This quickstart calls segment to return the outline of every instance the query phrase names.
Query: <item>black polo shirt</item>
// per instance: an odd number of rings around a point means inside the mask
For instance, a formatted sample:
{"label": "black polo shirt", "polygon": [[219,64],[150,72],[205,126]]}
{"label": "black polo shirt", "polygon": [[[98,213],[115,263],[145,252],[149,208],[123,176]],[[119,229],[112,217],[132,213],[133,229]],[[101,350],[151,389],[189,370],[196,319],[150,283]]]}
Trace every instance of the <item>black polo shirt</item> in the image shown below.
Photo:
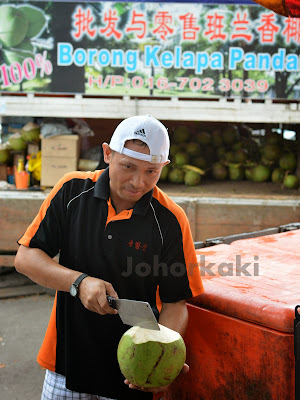
{"label": "black polo shirt", "polygon": [[[188,222],[183,210],[156,187],[141,198],[131,210],[125,210],[117,215],[109,197],[109,169],[92,172],[76,172],[68,174],[55,186],[41,207],[39,213],[20,240],[19,244],[44,250],[51,258],[59,253],[59,263],[67,267],[111,283],[120,298],[149,301],[158,319],[157,291],[162,302],[175,302],[200,294],[203,290],[199,269],[195,267],[196,257]],[[100,395],[115,399],[152,399],[152,394],[136,391],[128,388],[118,366],[116,351],[121,336],[130,327],[123,324],[118,315],[99,315],[86,309],[78,298],[71,297],[69,293],[57,291],[51,317],[44,341],[38,356],[38,362],[46,368],[66,376],[66,385],[68,389],[80,392]]]}

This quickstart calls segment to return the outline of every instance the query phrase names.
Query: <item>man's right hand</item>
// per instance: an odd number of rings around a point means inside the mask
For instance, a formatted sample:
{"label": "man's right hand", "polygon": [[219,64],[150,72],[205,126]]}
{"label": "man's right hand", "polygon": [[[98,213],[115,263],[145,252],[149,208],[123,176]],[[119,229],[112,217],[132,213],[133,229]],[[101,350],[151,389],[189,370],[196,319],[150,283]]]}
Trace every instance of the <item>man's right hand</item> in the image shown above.
{"label": "man's right hand", "polygon": [[[17,271],[27,276],[33,281],[40,285],[60,291],[69,292],[70,285],[79,277],[82,272],[72,270],[61,265],[40,249],[36,248],[32,248],[21,245],[15,258],[15,266]],[[79,283],[79,297],[84,306],[88,309],[102,315],[107,314],[115,314],[118,312],[109,306],[106,296],[108,295],[119,298],[113,287],[109,282],[88,276]]]}
{"label": "man's right hand", "polygon": [[113,287],[110,283],[100,279],[91,277],[87,277],[79,284],[79,297],[84,307],[91,311],[95,312],[102,315],[109,314],[118,314],[117,310],[116,310],[109,306],[106,295],[108,295],[118,299],[118,296]]}

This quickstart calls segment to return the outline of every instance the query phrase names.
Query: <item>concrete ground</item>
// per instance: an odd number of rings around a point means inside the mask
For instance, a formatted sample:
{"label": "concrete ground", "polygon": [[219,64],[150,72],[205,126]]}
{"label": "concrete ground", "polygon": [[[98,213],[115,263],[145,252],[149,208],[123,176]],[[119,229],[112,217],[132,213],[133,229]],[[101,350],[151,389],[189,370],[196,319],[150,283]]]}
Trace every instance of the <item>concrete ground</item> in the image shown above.
{"label": "concrete ground", "polygon": [[0,396],[1,400],[40,400],[45,371],[40,368],[36,361],[36,357],[45,333],[50,315],[54,298],[51,294],[41,294],[37,295],[0,299]]}

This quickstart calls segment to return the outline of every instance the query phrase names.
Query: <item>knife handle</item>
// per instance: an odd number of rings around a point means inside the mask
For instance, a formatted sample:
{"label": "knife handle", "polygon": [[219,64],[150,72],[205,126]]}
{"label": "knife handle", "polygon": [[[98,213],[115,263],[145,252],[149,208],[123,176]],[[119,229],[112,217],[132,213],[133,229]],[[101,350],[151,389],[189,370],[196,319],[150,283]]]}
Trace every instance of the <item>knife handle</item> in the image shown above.
{"label": "knife handle", "polygon": [[106,295],[109,306],[115,309],[116,309],[116,303],[114,298],[108,295],[107,296]]}

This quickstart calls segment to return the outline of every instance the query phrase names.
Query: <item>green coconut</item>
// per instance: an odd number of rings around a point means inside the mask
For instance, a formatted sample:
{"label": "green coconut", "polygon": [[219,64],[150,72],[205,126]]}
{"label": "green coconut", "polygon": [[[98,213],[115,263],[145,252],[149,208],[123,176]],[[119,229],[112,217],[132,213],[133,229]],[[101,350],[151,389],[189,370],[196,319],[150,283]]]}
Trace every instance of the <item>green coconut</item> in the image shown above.
{"label": "green coconut", "polygon": [[201,152],[201,147],[199,143],[195,142],[190,142],[186,144],[185,149],[187,153],[188,154],[193,157],[200,156]]}
{"label": "green coconut", "polygon": [[261,164],[254,167],[253,166],[252,173],[252,180],[255,182],[263,182],[267,181],[270,177],[270,173],[271,174],[270,168],[265,165],[264,165]]}
{"label": "green coconut", "polygon": [[209,145],[211,143],[212,139],[211,135],[207,132],[206,131],[202,131],[198,133],[196,137],[199,144],[203,146]]}
{"label": "green coconut", "polygon": [[189,160],[189,156],[185,153],[180,152],[180,153],[175,154],[174,157],[174,163],[177,165],[181,165],[188,164]]}
{"label": "green coconut", "polygon": [[263,155],[264,158],[269,161],[276,161],[279,159],[281,150],[279,145],[278,144],[274,144],[270,143],[266,145],[265,145],[262,151]]}
{"label": "green coconut", "polygon": [[203,169],[207,168],[207,161],[204,157],[200,156],[195,158],[194,158],[192,162],[192,165],[197,167],[201,169]]}
{"label": "green coconut", "polygon": [[187,127],[182,125],[175,128],[173,136],[175,143],[180,143],[187,142],[190,136],[190,133]]}
{"label": "green coconut", "polygon": [[242,149],[243,147],[243,146],[242,142],[238,141],[240,142],[236,142],[232,144],[231,149],[235,152],[236,152]]}
{"label": "green coconut", "polygon": [[9,158],[9,151],[6,145],[4,144],[0,144],[0,164],[3,163],[5,163]]}
{"label": "green coconut", "polygon": [[170,156],[172,157],[177,153],[181,151],[182,151],[182,147],[184,147],[180,144],[172,144],[170,148]]}
{"label": "green coconut", "polygon": [[245,178],[248,180],[252,181],[253,179],[253,169],[252,165],[250,168],[249,166],[245,168]]}
{"label": "green coconut", "polygon": [[286,152],[280,157],[279,164],[282,169],[291,171],[295,169],[297,164],[297,160],[295,155],[291,152]]}
{"label": "green coconut", "polygon": [[184,183],[184,173],[182,169],[178,168],[173,168],[170,172],[168,176],[169,181],[173,183]]}
{"label": "green coconut", "polygon": [[225,154],[225,160],[230,163],[235,163],[235,153],[232,151],[227,151]]}
{"label": "green coconut", "polygon": [[219,160],[225,160],[226,158],[226,148],[224,146],[220,146],[222,147],[219,147],[216,149],[216,153]]}
{"label": "green coconut", "polygon": [[225,165],[222,164],[222,163],[216,162],[218,163],[214,163],[212,167],[212,174],[215,179],[220,180],[225,180],[228,176],[228,170]]}
{"label": "green coconut", "polygon": [[29,40],[24,40],[23,42],[17,45],[17,47],[12,50],[4,50],[3,52],[6,60],[8,64],[11,64],[15,62],[22,64],[25,58],[33,58],[35,49],[34,48],[34,47]]}
{"label": "green coconut", "polygon": [[244,163],[246,162],[248,157],[247,155],[247,151],[245,149],[241,148],[234,152],[234,161],[237,163]]}
{"label": "green coconut", "polygon": [[4,46],[9,47],[14,47],[21,43],[25,39],[27,32],[29,24],[28,20],[26,16],[21,9],[14,6],[6,5],[0,6],[0,41]]}
{"label": "green coconut", "polygon": [[288,189],[297,189],[299,186],[300,182],[297,176],[295,175],[289,174],[291,175],[286,175],[283,181],[283,186]]}
{"label": "green coconut", "polygon": [[190,170],[185,173],[184,180],[185,184],[189,186],[196,186],[200,184],[201,180],[201,175],[194,171]]}
{"label": "green coconut", "polygon": [[26,142],[23,138],[21,134],[18,132],[16,132],[9,137],[9,144],[12,149],[16,151],[21,151],[25,150],[26,146],[27,146]]}
{"label": "green coconut", "polygon": [[237,141],[239,136],[239,132],[237,127],[236,125],[232,125],[227,127],[226,128],[222,134],[224,143],[230,145],[231,145]]}
{"label": "green coconut", "polygon": [[186,357],[186,349],[184,341],[179,333],[159,324],[160,327],[159,331],[147,329],[135,326],[126,331],[120,340],[118,347],[117,354],[118,362],[122,373],[129,382],[140,387],[160,387],[171,384],[182,370]]}
{"label": "green coconut", "polygon": [[22,137],[26,142],[38,142],[40,138],[40,126],[32,122],[29,122],[25,125],[24,125],[21,131]]}
{"label": "green coconut", "polygon": [[17,8],[23,12],[27,19],[29,24],[27,32],[25,37],[30,38],[38,36],[39,34],[43,29],[46,23],[46,19],[45,15],[42,10],[36,7],[29,5],[25,5]]}
{"label": "green coconut", "polygon": [[271,179],[273,183],[282,183],[285,175],[285,171],[283,169],[279,168],[275,168],[272,172]]}
{"label": "green coconut", "polygon": [[234,181],[243,180],[244,178],[244,168],[238,164],[230,164],[228,165],[229,171],[229,179]]}
{"label": "green coconut", "polygon": [[223,141],[222,134],[220,129],[214,129],[212,132],[212,141],[214,146],[217,147],[221,147],[223,145]]}
{"label": "green coconut", "polygon": [[162,169],[160,176],[160,181],[165,181],[167,180],[170,169],[171,168],[167,165],[165,165]]}

